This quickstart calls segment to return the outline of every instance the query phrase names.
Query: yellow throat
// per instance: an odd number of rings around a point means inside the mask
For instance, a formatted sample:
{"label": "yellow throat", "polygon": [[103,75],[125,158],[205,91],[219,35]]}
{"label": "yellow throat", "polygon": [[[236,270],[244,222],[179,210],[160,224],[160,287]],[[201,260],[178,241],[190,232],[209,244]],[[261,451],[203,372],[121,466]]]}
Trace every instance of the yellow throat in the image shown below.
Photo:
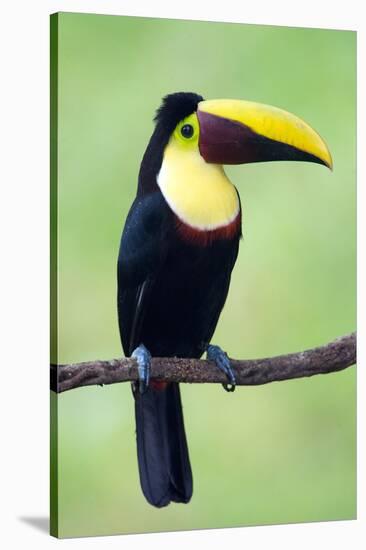
{"label": "yellow throat", "polygon": [[[222,166],[220,165],[206,163],[199,153],[198,144],[198,137],[199,129],[196,114],[192,114],[179,124],[170,139],[165,149],[162,166],[157,178],[157,182],[164,197],[171,209],[182,222],[198,230],[207,231],[216,229],[227,225],[237,217],[240,207],[238,195],[234,186],[227,177]],[[192,139],[188,140],[181,137],[180,128],[188,123],[194,126],[195,132]]]}

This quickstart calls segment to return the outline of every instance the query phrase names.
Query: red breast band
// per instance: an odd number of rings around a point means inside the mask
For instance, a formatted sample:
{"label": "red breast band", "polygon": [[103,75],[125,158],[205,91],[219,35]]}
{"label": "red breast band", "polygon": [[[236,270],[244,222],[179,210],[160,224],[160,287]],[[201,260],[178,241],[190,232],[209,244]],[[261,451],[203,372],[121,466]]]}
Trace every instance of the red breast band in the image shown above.
{"label": "red breast band", "polygon": [[211,230],[201,230],[193,227],[186,224],[176,217],[176,224],[178,235],[185,241],[200,246],[208,246],[213,242],[219,240],[230,240],[241,235],[241,213],[240,211],[233,221],[221,227]]}

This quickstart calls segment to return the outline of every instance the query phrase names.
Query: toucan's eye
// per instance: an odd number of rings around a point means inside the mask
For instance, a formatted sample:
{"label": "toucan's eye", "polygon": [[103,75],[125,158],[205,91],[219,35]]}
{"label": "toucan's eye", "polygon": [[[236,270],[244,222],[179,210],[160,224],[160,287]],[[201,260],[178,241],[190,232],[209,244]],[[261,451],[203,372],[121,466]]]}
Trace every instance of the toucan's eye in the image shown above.
{"label": "toucan's eye", "polygon": [[181,127],[181,134],[184,138],[188,138],[187,139],[192,137],[194,133],[194,129],[192,125],[188,124],[186,124]]}

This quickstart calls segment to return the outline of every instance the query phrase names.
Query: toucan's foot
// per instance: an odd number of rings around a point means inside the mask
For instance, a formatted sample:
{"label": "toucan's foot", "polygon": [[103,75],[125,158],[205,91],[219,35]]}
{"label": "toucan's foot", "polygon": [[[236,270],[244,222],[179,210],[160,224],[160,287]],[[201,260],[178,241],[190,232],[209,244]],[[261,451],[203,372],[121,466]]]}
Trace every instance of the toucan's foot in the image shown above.
{"label": "toucan's foot", "polygon": [[131,355],[132,358],[136,359],[138,366],[138,372],[139,380],[138,385],[140,394],[145,393],[149,385],[150,378],[151,362],[151,355],[147,348],[141,343],[133,352]]}
{"label": "toucan's foot", "polygon": [[230,361],[227,354],[219,346],[213,345],[208,345],[207,350],[207,359],[213,361],[216,365],[226,376],[229,382],[229,383],[222,384],[225,390],[229,392],[234,392],[236,385],[236,381],[235,376],[230,364]]}

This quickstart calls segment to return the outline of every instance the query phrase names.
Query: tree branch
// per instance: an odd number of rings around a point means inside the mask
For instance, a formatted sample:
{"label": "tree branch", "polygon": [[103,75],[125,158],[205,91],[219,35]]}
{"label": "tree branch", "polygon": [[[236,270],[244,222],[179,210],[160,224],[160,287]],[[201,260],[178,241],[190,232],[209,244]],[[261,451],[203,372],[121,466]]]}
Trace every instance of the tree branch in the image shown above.
{"label": "tree branch", "polygon": [[[243,360],[230,360],[236,376],[237,385],[260,385],[276,381],[280,381],[340,371],[356,363],[356,332],[341,337],[323,346],[296,353],[261,359]],[[137,362],[133,359],[123,358],[113,360],[84,362],[79,364],[59,365],[51,365],[51,389],[59,393],[84,386],[110,384],[138,380]],[[153,358],[152,363],[151,377],[160,381],[194,383],[222,383],[227,382],[226,378],[212,362],[206,360],[173,358]]]}

